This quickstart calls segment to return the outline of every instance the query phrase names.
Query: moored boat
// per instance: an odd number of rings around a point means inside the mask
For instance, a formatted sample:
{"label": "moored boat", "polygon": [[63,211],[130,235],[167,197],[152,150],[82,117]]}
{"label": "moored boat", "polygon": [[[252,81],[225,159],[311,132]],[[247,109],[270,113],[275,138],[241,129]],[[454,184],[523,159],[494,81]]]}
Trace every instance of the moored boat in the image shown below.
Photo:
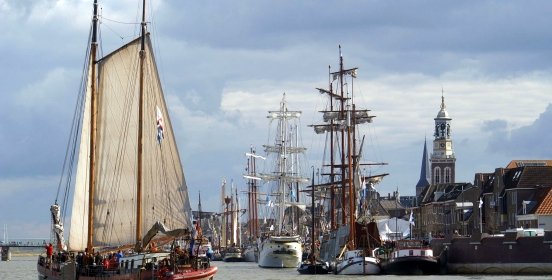
{"label": "moored boat", "polygon": [[[60,194],[59,190],[54,205],[50,208],[55,249],[53,256],[38,256],[37,269],[40,279],[110,279],[114,280],[151,279],[213,279],[217,271],[207,258],[192,254],[193,246],[197,233],[192,224],[192,216],[187,187],[155,60],[150,33],[146,31],[145,0],[142,7],[141,35],[102,58],[97,55],[99,49],[99,6],[95,0],[86,59],[70,142],[60,184],[67,192]],[[67,199],[72,198],[69,240],[65,243],[63,223],[65,213],[60,206],[71,205]],[[177,253],[176,243],[183,241],[186,249],[181,255]]]}
{"label": "moored boat", "polygon": [[245,259],[240,248],[236,247],[230,247],[229,249],[228,247],[224,254],[223,261],[228,262],[241,262],[245,261]]}
{"label": "moored boat", "polygon": [[269,167],[265,169],[265,173],[259,174],[259,178],[267,182],[267,206],[270,210],[271,218],[276,223],[271,225],[269,230],[261,236],[262,241],[259,246],[259,253],[258,266],[268,268],[295,268],[299,266],[302,260],[302,239],[297,230],[295,222],[300,211],[304,211],[304,204],[299,203],[300,183],[309,182],[307,178],[301,176],[301,162],[299,158],[307,149],[298,145],[299,129],[298,120],[301,115],[301,111],[292,111],[288,109],[284,93],[278,111],[269,111],[268,119],[277,120],[274,143],[270,145],[264,145],[265,151],[268,155]]}
{"label": "moored boat", "polygon": [[[355,103],[354,87],[348,88],[354,84],[358,68],[345,68],[340,45],[339,50],[339,70],[330,73],[328,89],[317,88],[319,92],[329,98],[328,107],[322,112],[324,124],[311,125],[317,134],[326,134],[326,145],[329,149],[330,159],[329,164],[324,163],[322,174],[328,176],[328,181],[318,186],[325,189],[324,197],[328,196],[329,205],[327,214],[329,225],[327,232],[323,233],[320,255],[323,261],[331,262],[335,274],[354,275],[379,274],[380,268],[378,261],[372,254],[373,249],[380,246],[381,242],[376,230],[375,235],[367,229],[369,223],[358,223],[362,221],[372,221],[374,212],[370,207],[372,196],[368,195],[374,182],[378,182],[385,174],[370,176],[361,176],[361,165],[381,165],[385,163],[374,163],[366,164],[361,162],[364,138],[357,147],[357,136],[360,130],[360,125],[371,123],[374,116],[369,113],[370,110],[357,107]],[[370,183],[367,188],[367,179]],[[339,152],[336,147],[341,147]]]}
{"label": "moored boat", "polygon": [[525,230],[512,230],[499,235],[482,234],[475,232],[471,237],[457,236],[450,236],[443,238],[436,238],[431,240],[431,246],[438,256],[443,272],[452,274],[495,275],[552,275],[552,254],[550,254],[550,244],[552,244],[552,231],[544,231],[540,234],[529,233]]}
{"label": "moored boat", "polygon": [[290,236],[282,235],[268,236],[261,244],[258,266],[268,268],[296,268],[301,264],[302,252],[301,238],[297,235],[288,235]]}
{"label": "moored boat", "polygon": [[304,260],[297,269],[300,274],[327,274],[331,272],[331,268],[328,263],[317,260],[311,261],[313,260]]}
{"label": "moored boat", "polygon": [[391,250],[390,254],[388,254],[387,259],[382,262],[383,271],[385,274],[402,275],[428,275],[439,274],[440,270],[440,266],[437,258],[433,256],[433,250],[427,243],[421,240],[415,240],[406,239],[402,240],[398,240],[394,242],[394,246]]}
{"label": "moored boat", "polygon": [[340,260],[336,262],[335,269],[335,274],[348,275],[369,275],[380,274],[381,270],[379,262],[375,257],[365,256],[365,252],[362,250],[350,250],[345,252]]}

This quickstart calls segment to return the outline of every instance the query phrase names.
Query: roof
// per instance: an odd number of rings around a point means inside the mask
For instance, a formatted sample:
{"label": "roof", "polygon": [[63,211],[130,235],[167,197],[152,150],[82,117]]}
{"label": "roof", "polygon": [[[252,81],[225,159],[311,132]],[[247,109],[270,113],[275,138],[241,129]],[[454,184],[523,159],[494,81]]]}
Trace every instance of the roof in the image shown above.
{"label": "roof", "polygon": [[511,169],[509,168],[514,168],[528,166],[552,166],[552,160],[512,160],[507,164],[506,168]]}
{"label": "roof", "polygon": [[420,188],[424,188],[429,185],[430,185],[430,183],[428,179],[429,175],[429,165],[427,149],[427,140],[424,141],[424,146],[422,160],[420,176],[420,178],[417,184],[416,185],[416,189]]}
{"label": "roof", "polygon": [[535,214],[540,215],[552,215],[552,187],[542,188],[544,196],[540,202],[536,209]]}
{"label": "roof", "polygon": [[518,188],[533,188],[537,186],[552,186],[552,166],[526,166],[507,170],[504,174],[503,180],[505,189]]}
{"label": "roof", "polygon": [[462,195],[462,191],[466,191],[474,186],[470,183],[451,183],[447,184],[440,184],[432,185],[425,189],[421,194],[422,200],[421,199],[422,204],[426,203],[430,203],[435,201],[442,202],[452,200],[456,200],[461,193]]}
{"label": "roof", "polygon": [[380,199],[380,204],[384,209],[388,211],[388,210],[401,209],[405,209],[405,207],[398,201],[394,199],[391,200],[387,199],[382,199],[381,201]]}
{"label": "roof", "polygon": [[449,116],[448,112],[446,110],[446,106],[444,102],[444,96],[442,96],[441,104],[440,109],[440,110],[437,115],[436,119],[452,119]]}

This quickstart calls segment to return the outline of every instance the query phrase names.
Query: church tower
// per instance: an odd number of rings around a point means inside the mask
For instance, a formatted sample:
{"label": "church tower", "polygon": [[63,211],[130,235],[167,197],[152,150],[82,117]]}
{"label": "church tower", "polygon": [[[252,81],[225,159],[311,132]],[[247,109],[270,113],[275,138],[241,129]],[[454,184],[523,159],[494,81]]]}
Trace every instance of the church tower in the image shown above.
{"label": "church tower", "polygon": [[451,137],[451,119],[446,109],[444,95],[442,95],[441,101],[441,106],[436,118],[434,119],[435,123],[435,127],[433,145],[433,152],[430,157],[431,167],[431,184],[454,183],[455,181],[455,162],[456,160],[453,149],[453,145]]}
{"label": "church tower", "polygon": [[427,140],[425,140],[424,143],[424,147],[423,151],[421,168],[419,181],[416,185],[416,197],[419,197],[421,193],[424,189],[425,188],[430,185],[430,178],[431,180],[430,171],[429,167],[430,168],[427,150]]}

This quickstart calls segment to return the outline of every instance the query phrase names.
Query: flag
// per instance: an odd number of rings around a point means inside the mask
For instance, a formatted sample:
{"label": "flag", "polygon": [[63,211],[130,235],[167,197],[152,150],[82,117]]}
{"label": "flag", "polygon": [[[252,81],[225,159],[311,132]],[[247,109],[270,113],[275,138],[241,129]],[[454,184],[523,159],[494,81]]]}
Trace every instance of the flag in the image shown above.
{"label": "flag", "polygon": [[202,236],[202,230],[201,226],[199,222],[196,222],[195,233],[197,239],[198,236]]}
{"label": "flag", "polygon": [[482,208],[483,204],[483,202],[481,198],[479,200],[479,208]]}
{"label": "flag", "polygon": [[410,214],[409,223],[413,226],[415,226],[413,214],[412,210]]}
{"label": "flag", "polygon": [[157,139],[159,144],[161,144],[161,142],[164,137],[164,123],[162,113],[159,107],[156,106],[156,115],[157,133]]}

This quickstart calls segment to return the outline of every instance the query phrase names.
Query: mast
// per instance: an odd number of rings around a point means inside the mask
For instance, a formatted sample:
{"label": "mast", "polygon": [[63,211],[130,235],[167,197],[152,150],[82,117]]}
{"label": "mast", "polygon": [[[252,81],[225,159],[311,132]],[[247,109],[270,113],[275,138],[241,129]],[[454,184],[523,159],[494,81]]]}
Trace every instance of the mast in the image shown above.
{"label": "mast", "polygon": [[141,37],[140,60],[139,87],[139,97],[138,136],[137,171],[137,184],[136,227],[136,242],[138,245],[141,241],[142,233],[142,190],[142,171],[143,165],[142,161],[143,143],[143,127],[142,123],[143,119],[144,87],[144,71],[145,49],[145,34],[146,30],[145,13],[145,0],[143,0],[142,18],[141,27]]}
{"label": "mast", "polygon": [[351,112],[348,108],[347,113],[347,133],[348,141],[347,145],[348,149],[348,157],[347,155],[348,163],[348,176],[349,198],[349,222],[350,224],[349,239],[354,245],[355,239],[355,219],[354,215],[355,209],[355,197],[354,199],[355,190],[353,182],[353,164],[352,155],[351,132],[352,128],[351,119]]}
{"label": "mast", "polygon": [[201,221],[202,213],[201,198],[201,194],[199,190],[198,195],[199,199],[198,206],[198,220],[199,226],[201,229]]}
{"label": "mast", "polygon": [[[334,167],[335,163],[334,152],[335,154],[334,147],[334,121],[332,118],[330,121],[330,182],[332,183],[330,191],[330,210],[331,208],[330,221],[331,229],[333,230],[337,229],[336,221],[335,198],[335,176]],[[333,82],[329,81],[330,101],[330,111],[333,111],[333,88],[332,83]],[[331,66],[328,66],[329,78],[331,74]]]}
{"label": "mast", "polygon": [[314,165],[312,168],[311,194],[311,219],[312,221],[311,226],[312,224],[311,233],[311,264],[315,264],[316,259],[315,252],[315,239],[314,241],[315,235],[315,192],[314,187],[315,189],[314,180]]}
{"label": "mast", "polygon": [[97,112],[96,103],[96,67],[97,37],[98,11],[97,10],[98,5],[97,0],[94,0],[93,9],[93,25],[91,46],[90,61],[92,65],[91,70],[92,71],[91,75],[92,79],[91,84],[91,118],[90,141],[89,151],[90,155],[89,162],[89,186],[88,209],[88,218],[87,241],[87,251],[91,254],[93,247],[92,241],[93,239],[93,224],[94,214],[93,210],[94,206],[95,176],[95,149],[96,127],[96,110]]}
{"label": "mast", "polygon": [[282,235],[283,224],[283,220],[285,212],[285,203],[286,199],[285,192],[286,180],[285,176],[287,164],[287,149],[286,145],[287,123],[286,117],[287,113],[287,108],[285,104],[285,92],[283,98],[281,105],[281,110],[283,117],[280,121],[280,143],[281,147],[280,160],[281,160],[279,172],[280,178],[279,183],[280,201],[278,223],[279,224],[278,231],[278,235]]}
{"label": "mast", "polygon": [[[346,198],[346,183],[347,183],[346,179],[345,170],[346,170],[345,163],[346,154],[345,149],[345,132],[342,128],[340,131],[341,137],[341,177],[342,175],[341,182],[341,190],[342,212],[342,223],[344,226],[347,222],[346,217],[346,207],[347,203]],[[344,87],[343,74],[343,59],[341,51],[341,47],[339,44],[340,68],[339,72],[340,92],[341,101],[340,112],[340,118],[341,120],[345,119],[345,103],[343,85]]]}

